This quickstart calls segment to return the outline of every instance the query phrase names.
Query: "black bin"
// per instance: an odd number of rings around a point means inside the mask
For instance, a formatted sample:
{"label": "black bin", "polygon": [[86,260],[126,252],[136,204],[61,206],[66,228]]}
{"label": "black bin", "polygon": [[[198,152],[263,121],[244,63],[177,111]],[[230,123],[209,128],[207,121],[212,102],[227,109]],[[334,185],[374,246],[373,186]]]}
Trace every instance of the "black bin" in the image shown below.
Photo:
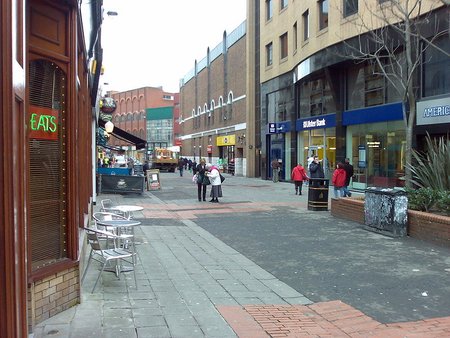
{"label": "black bin", "polygon": [[308,201],[308,210],[319,211],[328,211],[328,205],[329,183],[329,179],[317,178],[309,178]]}

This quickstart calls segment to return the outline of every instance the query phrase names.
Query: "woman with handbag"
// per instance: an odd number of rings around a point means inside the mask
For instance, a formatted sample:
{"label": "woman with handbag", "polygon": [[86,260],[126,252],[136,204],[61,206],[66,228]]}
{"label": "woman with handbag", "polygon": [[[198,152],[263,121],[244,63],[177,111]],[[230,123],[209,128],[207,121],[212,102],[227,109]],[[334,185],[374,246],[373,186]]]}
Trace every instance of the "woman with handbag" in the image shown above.
{"label": "woman with handbag", "polygon": [[210,195],[212,199],[209,201],[213,203],[217,203],[219,202],[218,197],[222,197],[221,179],[220,174],[218,167],[214,166],[210,164],[207,164],[206,167],[208,171],[206,174],[209,179],[211,183],[211,191]]}
{"label": "woman with handbag", "polygon": [[206,166],[206,162],[204,158],[202,158],[199,164],[195,167],[197,177],[197,181],[198,195],[198,201],[206,201],[206,197],[207,185],[210,185],[209,180],[205,173],[207,171]]}

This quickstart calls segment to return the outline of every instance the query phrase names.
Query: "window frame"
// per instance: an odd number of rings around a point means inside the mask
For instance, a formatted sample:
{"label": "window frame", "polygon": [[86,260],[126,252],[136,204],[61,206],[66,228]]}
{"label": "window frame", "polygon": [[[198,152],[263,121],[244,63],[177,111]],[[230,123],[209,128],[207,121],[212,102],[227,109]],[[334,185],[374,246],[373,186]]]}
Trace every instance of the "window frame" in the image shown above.
{"label": "window frame", "polygon": [[319,31],[321,31],[328,28],[329,19],[328,21],[329,13],[329,1],[327,0],[319,0],[318,3],[318,9],[319,27]]}
{"label": "window frame", "polygon": [[345,18],[352,15],[357,14],[359,10],[359,7],[358,0],[343,0],[343,17]]}
{"label": "window frame", "polygon": [[271,43],[266,44],[265,48],[266,50],[266,67],[271,67],[273,64],[273,42],[269,42]]}
{"label": "window frame", "polygon": [[280,61],[284,60],[288,57],[289,53],[288,46],[288,32],[284,32],[279,38],[280,46]]}
{"label": "window frame", "polygon": [[303,41],[308,41],[310,36],[310,22],[309,13],[309,9],[308,9],[302,14],[303,28]]}

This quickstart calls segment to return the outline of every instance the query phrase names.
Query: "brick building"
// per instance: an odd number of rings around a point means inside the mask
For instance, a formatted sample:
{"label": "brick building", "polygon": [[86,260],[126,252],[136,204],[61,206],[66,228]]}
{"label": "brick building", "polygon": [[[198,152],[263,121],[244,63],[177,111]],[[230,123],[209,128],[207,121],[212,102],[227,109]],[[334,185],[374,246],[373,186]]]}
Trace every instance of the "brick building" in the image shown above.
{"label": "brick building", "polygon": [[[146,109],[150,108],[171,107],[175,106],[175,94],[164,91],[161,87],[144,87],[121,92],[110,92],[107,94],[114,99],[117,105],[117,108],[113,115],[112,121],[115,127],[143,140],[147,140],[147,128]],[[113,135],[108,144],[117,147],[121,147],[126,150],[130,150],[129,155],[135,157],[143,159],[144,155],[142,152],[138,154],[136,151],[136,146],[131,145],[133,140],[128,140],[124,137],[118,138]]]}
{"label": "brick building", "polygon": [[200,158],[205,158],[207,162],[221,166],[225,172],[246,176],[246,72],[246,26],[245,21],[229,34],[224,32],[222,42],[210,51],[208,47],[206,57],[195,63],[194,68],[181,80],[180,89],[180,100],[181,152],[181,156],[194,160],[198,163]]}

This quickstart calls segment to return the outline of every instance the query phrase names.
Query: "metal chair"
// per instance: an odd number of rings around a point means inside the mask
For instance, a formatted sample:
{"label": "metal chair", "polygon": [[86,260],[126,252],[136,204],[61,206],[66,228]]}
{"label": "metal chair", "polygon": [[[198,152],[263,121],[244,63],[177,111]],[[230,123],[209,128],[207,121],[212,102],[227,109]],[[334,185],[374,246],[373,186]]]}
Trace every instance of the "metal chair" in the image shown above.
{"label": "metal chair", "polygon": [[[111,239],[113,243],[119,243],[122,237],[112,233],[91,228],[82,228],[86,231],[88,243],[91,245],[91,249],[87,265],[83,274],[81,281],[83,283],[92,259],[101,263],[101,268],[91,293],[94,293],[97,284],[102,274],[110,263],[115,263],[114,269],[117,277],[120,279],[120,274],[122,272],[122,261],[131,258],[134,264],[134,253],[119,247],[115,244],[114,248],[108,249],[103,246],[104,242],[100,240],[100,237]],[[135,285],[137,289],[137,279],[134,265],[133,266]]]}
{"label": "metal chair", "polygon": [[105,200],[101,200],[101,206],[102,206],[100,210],[102,212],[107,212],[117,214],[126,217],[125,213],[122,211],[115,208],[115,204],[113,203],[111,199],[103,199]]}

